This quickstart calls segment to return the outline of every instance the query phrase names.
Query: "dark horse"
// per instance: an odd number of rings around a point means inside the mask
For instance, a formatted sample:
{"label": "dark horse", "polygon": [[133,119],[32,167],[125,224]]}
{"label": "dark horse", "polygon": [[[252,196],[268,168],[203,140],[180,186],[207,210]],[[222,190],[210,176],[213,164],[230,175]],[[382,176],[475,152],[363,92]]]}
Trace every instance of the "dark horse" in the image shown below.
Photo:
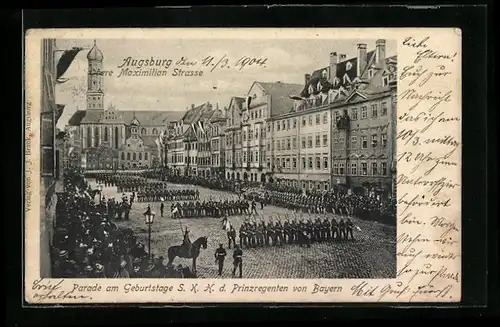
{"label": "dark horse", "polygon": [[191,248],[189,252],[187,247],[182,245],[178,246],[173,246],[168,248],[168,261],[167,265],[171,265],[173,261],[176,257],[185,258],[192,258],[193,260],[192,269],[193,273],[196,273],[196,260],[200,253],[200,248],[207,249],[207,241],[208,237],[204,236],[199,238],[193,242]]}

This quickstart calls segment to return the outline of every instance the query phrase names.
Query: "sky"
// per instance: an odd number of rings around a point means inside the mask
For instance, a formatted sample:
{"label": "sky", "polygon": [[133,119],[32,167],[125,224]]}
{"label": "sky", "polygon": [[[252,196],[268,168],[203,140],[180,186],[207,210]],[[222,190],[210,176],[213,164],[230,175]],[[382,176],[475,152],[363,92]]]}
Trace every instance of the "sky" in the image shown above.
{"label": "sky", "polygon": [[[96,44],[103,54],[103,71],[113,71],[113,76],[104,76],[104,102],[105,108],[112,105],[118,110],[155,110],[184,111],[193,104],[197,105],[206,102],[218,104],[221,109],[228,105],[232,96],[244,96],[248,92],[254,81],[304,84],[304,75],[320,68],[328,66],[330,53],[346,54],[348,59],[356,56],[358,43],[366,43],[368,52],[375,48],[375,40],[336,40],[330,39],[286,40],[268,40],[180,39],[135,40],[127,39],[97,39]],[[87,53],[92,47],[95,40],[77,39],[56,39],[57,49],[64,50],[76,46],[85,48],[77,56],[63,77],[70,80],[56,86],[56,103],[66,105],[65,110],[58,123],[59,128],[64,127],[75,111],[86,109],[87,71]],[[118,77],[122,69],[118,67],[129,57],[136,59],[172,59],[172,64],[168,70],[168,75],[159,77],[136,76]],[[228,59],[229,67],[218,68],[211,72],[211,67],[202,67],[201,60],[209,56],[214,56],[213,64],[223,57]],[[242,57],[267,59],[264,66],[252,65],[239,70],[234,64]],[[203,76],[190,77],[172,76],[174,67],[186,70],[204,70]],[[396,41],[386,39],[386,56],[396,55]],[[188,58],[188,61],[197,61],[196,65],[189,67],[176,66],[175,63],[182,57]],[[56,61],[63,52],[59,51],[56,55]]]}

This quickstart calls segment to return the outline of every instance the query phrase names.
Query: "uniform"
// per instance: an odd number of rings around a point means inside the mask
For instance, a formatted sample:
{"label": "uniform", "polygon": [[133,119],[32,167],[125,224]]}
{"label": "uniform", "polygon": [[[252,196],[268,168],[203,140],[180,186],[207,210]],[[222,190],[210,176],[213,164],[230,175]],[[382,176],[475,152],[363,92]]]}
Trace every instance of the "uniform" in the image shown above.
{"label": "uniform", "polygon": [[218,262],[218,275],[221,276],[222,274],[224,263],[225,256],[227,255],[226,250],[222,247],[222,243],[219,248],[215,251],[215,259],[217,264]]}

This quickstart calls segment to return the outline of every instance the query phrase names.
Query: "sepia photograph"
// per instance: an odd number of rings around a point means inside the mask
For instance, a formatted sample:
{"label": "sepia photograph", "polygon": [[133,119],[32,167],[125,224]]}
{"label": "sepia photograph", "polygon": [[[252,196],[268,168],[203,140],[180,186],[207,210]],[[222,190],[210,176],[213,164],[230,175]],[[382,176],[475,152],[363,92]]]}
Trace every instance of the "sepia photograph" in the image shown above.
{"label": "sepia photograph", "polygon": [[40,276],[44,278],[124,278],[369,279],[396,278],[396,231],[397,48],[395,39],[378,38],[375,34],[373,39],[207,39],[44,38],[41,43],[40,178]]}

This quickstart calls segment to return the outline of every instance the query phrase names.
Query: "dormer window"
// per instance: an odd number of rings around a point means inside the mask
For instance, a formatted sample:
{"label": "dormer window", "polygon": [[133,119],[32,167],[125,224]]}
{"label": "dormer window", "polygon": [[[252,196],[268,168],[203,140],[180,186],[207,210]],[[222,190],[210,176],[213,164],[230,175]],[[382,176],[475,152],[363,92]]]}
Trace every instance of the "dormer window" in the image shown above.
{"label": "dormer window", "polygon": [[316,88],[318,90],[322,90],[322,86],[321,82],[318,82]]}
{"label": "dormer window", "polygon": [[347,84],[351,82],[349,77],[346,73],[343,77],[343,84]]}
{"label": "dormer window", "polygon": [[374,70],[373,69],[369,69],[368,74],[368,78],[371,79],[372,78],[374,74]]}
{"label": "dormer window", "polygon": [[384,87],[388,86],[388,76],[383,76],[382,81],[383,88]]}
{"label": "dormer window", "polygon": [[308,90],[311,95],[314,91],[314,89],[312,85],[310,85],[308,89]]}
{"label": "dormer window", "polygon": [[339,82],[340,82],[338,77],[335,77],[334,82],[333,83],[334,87],[338,86]]}
{"label": "dormer window", "polygon": [[322,78],[325,79],[327,78],[327,73],[326,69],[322,71]]}
{"label": "dormer window", "polygon": [[353,66],[351,62],[350,61],[346,63],[346,71],[350,70],[351,68],[352,70],[352,66]]}

